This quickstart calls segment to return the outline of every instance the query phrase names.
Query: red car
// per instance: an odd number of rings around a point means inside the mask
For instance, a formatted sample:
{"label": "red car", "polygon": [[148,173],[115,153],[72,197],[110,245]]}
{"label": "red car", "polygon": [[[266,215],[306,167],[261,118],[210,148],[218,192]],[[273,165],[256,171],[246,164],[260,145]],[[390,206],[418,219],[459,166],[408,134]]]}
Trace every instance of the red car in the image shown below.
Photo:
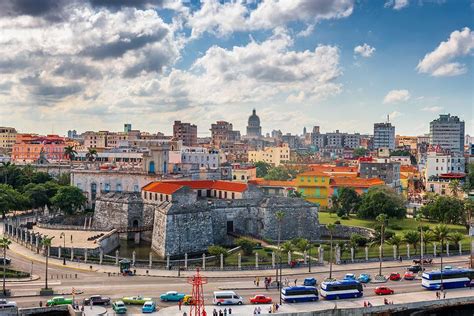
{"label": "red car", "polygon": [[272,298],[264,295],[255,295],[254,297],[250,298],[250,303],[253,304],[267,304],[272,303]]}
{"label": "red car", "polygon": [[397,281],[401,280],[401,276],[400,273],[392,272],[389,277],[390,280],[393,281]]}
{"label": "red car", "polygon": [[381,287],[376,287],[374,291],[376,295],[387,295],[394,294],[394,290],[388,287],[383,287],[383,286]]}
{"label": "red car", "polygon": [[414,280],[415,278],[415,274],[412,272],[408,271],[404,273],[404,279],[407,280]]}

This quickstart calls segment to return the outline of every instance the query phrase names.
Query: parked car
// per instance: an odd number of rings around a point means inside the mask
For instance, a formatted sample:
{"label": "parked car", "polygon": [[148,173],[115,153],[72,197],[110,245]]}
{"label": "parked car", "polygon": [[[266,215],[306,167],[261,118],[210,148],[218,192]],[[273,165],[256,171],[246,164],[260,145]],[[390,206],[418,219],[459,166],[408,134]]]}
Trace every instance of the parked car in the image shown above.
{"label": "parked car", "polygon": [[254,297],[250,298],[250,303],[253,304],[267,304],[272,303],[272,298],[264,295],[255,295]]}
{"label": "parked car", "polygon": [[94,295],[87,298],[85,298],[84,301],[84,305],[110,305],[111,299],[108,297],[98,295]]}
{"label": "parked car", "polygon": [[49,300],[48,299],[46,305],[49,306],[65,305],[70,304],[73,302],[71,298],[66,298],[62,296],[53,297],[53,298]]}
{"label": "parked car", "polygon": [[138,295],[140,296],[124,297],[122,298],[122,302],[126,304],[141,305],[145,303],[146,301],[150,301],[153,299],[151,298],[145,297]]}
{"label": "parked car", "polygon": [[415,278],[415,274],[413,272],[409,271],[408,271],[404,273],[404,279],[407,280],[414,280]]}
{"label": "parked car", "polygon": [[417,273],[421,271],[426,270],[419,265],[413,265],[409,267],[408,266],[407,271],[409,271],[415,273]]}
{"label": "parked car", "polygon": [[160,299],[163,301],[179,301],[184,299],[185,295],[186,294],[175,292],[177,291],[169,291],[165,293],[160,295]]}
{"label": "parked car", "polygon": [[314,278],[313,277],[309,278],[305,278],[303,284],[305,286],[316,286],[317,282],[318,281]]}
{"label": "parked car", "polygon": [[359,282],[363,283],[367,283],[371,281],[371,278],[370,274],[362,273],[362,275],[361,273],[357,279]]}
{"label": "parked car", "polygon": [[387,295],[394,294],[394,290],[388,287],[382,286],[378,287],[376,287],[374,291],[376,295]]}
{"label": "parked car", "polygon": [[356,280],[356,278],[355,274],[351,273],[347,273],[344,278],[344,280]]}
{"label": "parked car", "polygon": [[[9,258],[5,258],[5,265],[9,265],[11,263],[11,259]],[[4,263],[4,259],[2,256],[0,259],[0,265],[3,265]]]}
{"label": "parked car", "polygon": [[148,301],[143,304],[142,311],[144,313],[154,313],[152,312],[156,311],[156,306],[155,302],[151,301]]}
{"label": "parked car", "polygon": [[401,280],[401,276],[400,273],[395,272],[391,272],[393,273],[390,273],[389,278],[392,281],[397,281]]}
{"label": "parked car", "polygon": [[112,308],[116,314],[123,314],[127,313],[127,307],[126,307],[124,302],[122,301],[117,301],[112,304]]}
{"label": "parked car", "polygon": [[5,299],[0,299],[0,309],[12,308],[17,307],[17,303],[13,301],[8,301]]}

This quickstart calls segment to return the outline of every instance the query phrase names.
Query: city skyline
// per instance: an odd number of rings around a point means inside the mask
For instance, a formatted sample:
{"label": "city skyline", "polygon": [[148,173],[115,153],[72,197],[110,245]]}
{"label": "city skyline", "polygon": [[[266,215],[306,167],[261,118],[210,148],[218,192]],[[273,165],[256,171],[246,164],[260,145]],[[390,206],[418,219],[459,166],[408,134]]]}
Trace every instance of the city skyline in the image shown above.
{"label": "city skyline", "polygon": [[14,127],[23,132],[66,134],[66,130],[120,130],[124,123],[131,123],[135,129],[171,134],[173,121],[178,120],[198,125],[198,136],[209,135],[209,125],[219,120],[231,122],[235,129],[244,133],[251,110],[256,107],[264,135],[274,129],[300,134],[303,128],[319,125],[324,132],[334,131],[372,133],[374,123],[384,122],[388,113],[399,135],[418,135],[429,133],[429,122],[444,113],[458,116],[466,122],[466,134],[474,134],[472,103],[472,54],[474,50],[473,11],[472,1],[365,1],[337,0],[318,3],[306,0],[292,1],[203,2],[199,4],[194,1],[135,1],[132,8],[129,1],[116,1],[113,6],[107,1],[43,1],[37,8],[22,2],[3,1],[0,7],[0,24],[2,28],[0,57],[0,125]]}

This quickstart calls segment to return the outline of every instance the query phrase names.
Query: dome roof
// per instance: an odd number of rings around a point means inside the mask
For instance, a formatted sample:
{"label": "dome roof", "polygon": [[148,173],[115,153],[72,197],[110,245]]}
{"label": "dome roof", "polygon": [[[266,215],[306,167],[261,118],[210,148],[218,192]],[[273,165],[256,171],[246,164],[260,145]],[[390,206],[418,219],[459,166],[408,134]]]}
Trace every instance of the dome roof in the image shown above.
{"label": "dome roof", "polygon": [[258,116],[256,115],[256,111],[254,108],[252,114],[249,118],[248,121],[248,126],[256,126],[254,127],[260,126],[260,120]]}

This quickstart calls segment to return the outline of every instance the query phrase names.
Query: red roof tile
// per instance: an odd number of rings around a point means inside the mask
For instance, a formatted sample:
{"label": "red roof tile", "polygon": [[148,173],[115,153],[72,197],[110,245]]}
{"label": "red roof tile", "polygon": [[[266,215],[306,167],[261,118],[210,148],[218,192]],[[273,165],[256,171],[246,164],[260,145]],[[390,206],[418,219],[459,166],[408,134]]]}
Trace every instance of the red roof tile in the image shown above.
{"label": "red roof tile", "polygon": [[185,186],[195,190],[200,189],[212,189],[217,190],[239,192],[244,192],[247,188],[247,184],[235,182],[214,180],[179,180],[175,181],[169,181],[153,182],[142,188],[144,191],[148,191],[167,194],[171,194],[175,192],[181,188]]}
{"label": "red roof tile", "polygon": [[177,191],[184,186],[182,186],[182,185],[170,183],[162,182],[153,182],[143,187],[144,192],[145,191],[158,193],[167,194],[172,194]]}

